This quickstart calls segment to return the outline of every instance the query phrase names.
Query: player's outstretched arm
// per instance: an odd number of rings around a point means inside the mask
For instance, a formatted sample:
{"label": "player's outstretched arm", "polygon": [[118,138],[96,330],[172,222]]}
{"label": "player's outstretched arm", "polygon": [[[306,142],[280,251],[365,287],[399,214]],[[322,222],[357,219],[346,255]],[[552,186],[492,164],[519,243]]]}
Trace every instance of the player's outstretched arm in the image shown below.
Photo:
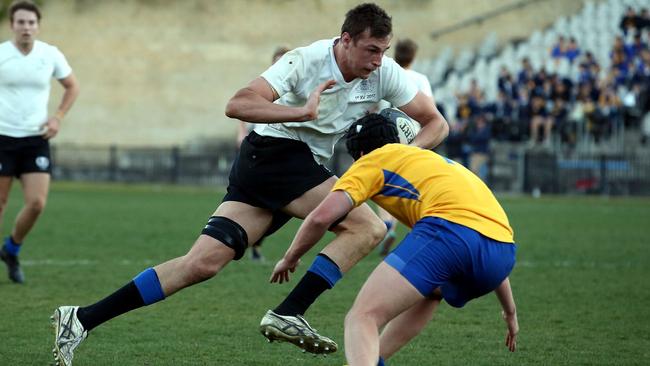
{"label": "player's outstretched arm", "polygon": [[238,119],[242,121],[256,123],[299,122],[309,121],[317,118],[317,114],[320,95],[323,90],[330,88],[335,82],[331,80],[323,83],[315,89],[305,105],[301,107],[290,107],[273,103],[280,96],[263,77],[258,77],[252,81],[248,86],[239,90],[228,102],[225,113],[228,117]]}
{"label": "player's outstretched arm", "polygon": [[511,352],[516,351],[516,340],[519,329],[515,304],[508,276],[495,291],[503,309],[502,314],[503,318],[507,325],[508,331],[506,335],[505,343]]}
{"label": "player's outstretched arm", "polygon": [[353,209],[353,204],[351,200],[344,191],[335,191],[329,193],[316,209],[309,214],[299,229],[292,243],[283,257],[276,265],[270,279],[271,283],[277,282],[281,283],[289,281],[289,272],[293,272],[298,264],[300,258],[316,244],[325,234],[330,227],[334,223]]}

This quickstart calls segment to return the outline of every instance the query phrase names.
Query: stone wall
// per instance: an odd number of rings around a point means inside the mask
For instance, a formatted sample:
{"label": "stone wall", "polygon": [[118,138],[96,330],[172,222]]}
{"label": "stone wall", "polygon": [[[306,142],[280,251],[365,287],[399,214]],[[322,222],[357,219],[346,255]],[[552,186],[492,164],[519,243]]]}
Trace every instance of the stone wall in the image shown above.
{"label": "stone wall", "polygon": [[[45,2],[40,39],[58,46],[66,55],[81,83],[81,96],[65,121],[60,135],[53,141],[57,144],[80,144],[103,145],[111,144],[164,146],[208,142],[218,139],[235,139],[236,122],[225,117],[224,108],[229,97],[265,69],[276,46],[283,44],[294,47],[337,35],[346,11],[359,2],[346,0],[186,0],[182,1],[160,0],[106,0],[100,1],[59,0]],[[489,31],[496,30],[501,40],[526,36],[534,30],[547,26],[560,15],[575,13],[582,4],[578,1],[548,0],[432,41],[429,32],[510,3],[514,0],[386,0],[378,1],[393,17],[395,37],[413,37],[420,45],[420,58],[435,56],[437,49],[449,45],[459,48],[479,43]],[[61,88],[54,84],[51,104],[53,109],[59,101]],[[7,39],[12,35],[5,19],[0,32],[0,38]]]}

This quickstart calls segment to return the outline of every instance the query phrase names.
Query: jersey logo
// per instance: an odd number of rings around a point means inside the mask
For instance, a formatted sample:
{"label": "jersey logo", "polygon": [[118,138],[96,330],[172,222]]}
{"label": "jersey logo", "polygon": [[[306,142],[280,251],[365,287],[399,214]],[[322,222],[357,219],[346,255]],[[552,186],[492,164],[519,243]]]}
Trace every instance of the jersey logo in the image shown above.
{"label": "jersey logo", "polygon": [[358,102],[365,102],[378,101],[377,83],[369,80],[370,79],[364,79],[359,82],[354,88],[351,92],[349,98],[349,102],[353,103]]}
{"label": "jersey logo", "polygon": [[419,201],[420,193],[414,186],[401,176],[398,174],[387,170],[383,170],[384,178],[384,186],[379,194],[386,196],[390,196],[404,198]]}

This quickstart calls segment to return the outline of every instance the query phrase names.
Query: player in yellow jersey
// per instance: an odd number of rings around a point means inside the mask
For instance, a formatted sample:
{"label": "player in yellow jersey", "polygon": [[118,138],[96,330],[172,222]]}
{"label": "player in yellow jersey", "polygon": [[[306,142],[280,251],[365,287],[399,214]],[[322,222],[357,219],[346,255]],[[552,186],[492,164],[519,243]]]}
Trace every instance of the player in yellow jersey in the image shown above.
{"label": "player in yellow jersey", "polygon": [[[503,308],[503,316],[507,325],[506,344],[510,351],[515,351],[518,326],[515,305],[508,277],[515,263],[516,246],[506,214],[488,187],[468,169],[432,151],[394,143],[398,141],[395,126],[379,115],[371,114],[354,123],[347,134],[347,147],[355,162],[337,182],[325,200],[306,218],[282,261],[294,265],[283,271],[273,271],[272,282],[287,281],[299,258],[321,239],[327,229],[354,208],[371,199],[412,230],[399,245],[372,273],[359,293],[345,320],[345,351],[350,366],[384,364],[384,360],[391,356],[419,332],[431,318],[436,307],[443,299],[453,307],[461,307],[471,300],[494,290]],[[378,330],[384,326],[381,337]]]}

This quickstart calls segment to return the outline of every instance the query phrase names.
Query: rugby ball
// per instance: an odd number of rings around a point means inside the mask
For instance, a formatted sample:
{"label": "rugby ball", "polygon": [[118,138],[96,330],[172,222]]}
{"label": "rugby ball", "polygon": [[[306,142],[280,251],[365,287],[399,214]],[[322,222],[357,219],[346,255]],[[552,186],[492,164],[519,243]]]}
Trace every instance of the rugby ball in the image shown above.
{"label": "rugby ball", "polygon": [[420,125],[403,112],[398,109],[394,108],[386,108],[381,111],[380,114],[381,115],[396,125],[400,142],[400,143],[405,144],[410,144],[414,139],[420,129]]}

